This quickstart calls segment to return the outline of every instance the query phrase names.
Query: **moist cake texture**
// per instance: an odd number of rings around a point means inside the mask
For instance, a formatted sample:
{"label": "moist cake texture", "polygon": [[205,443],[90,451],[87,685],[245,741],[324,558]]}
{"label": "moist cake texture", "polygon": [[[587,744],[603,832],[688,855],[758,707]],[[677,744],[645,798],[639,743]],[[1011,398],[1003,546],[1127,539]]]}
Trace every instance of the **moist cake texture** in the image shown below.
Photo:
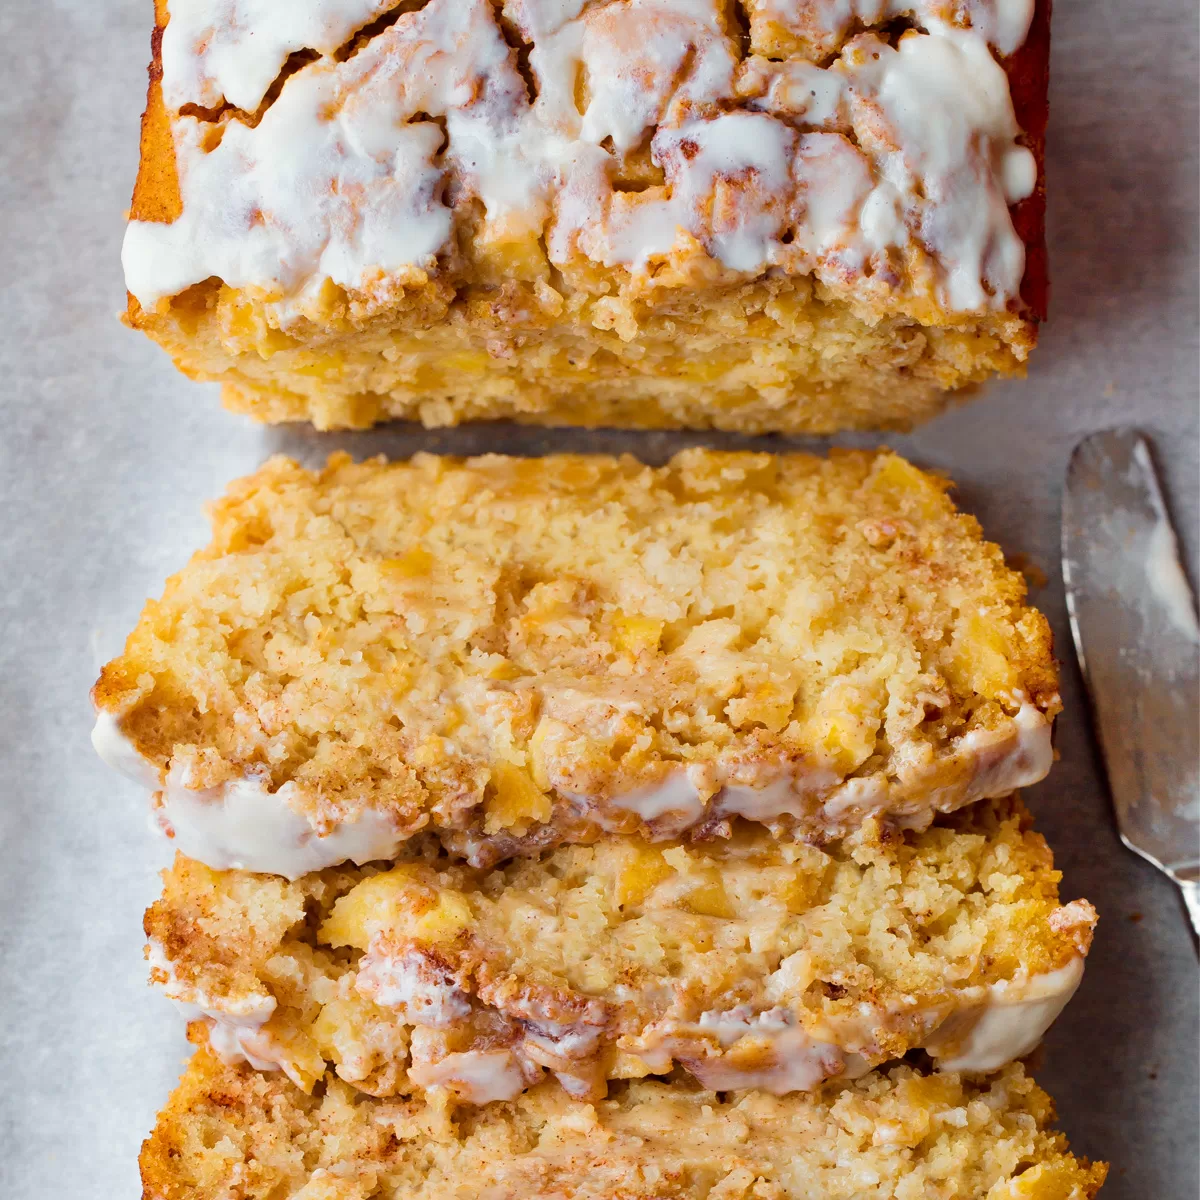
{"label": "moist cake texture", "polygon": [[933,815],[1040,780],[1051,766],[1050,723],[1060,706],[1046,620],[1024,604],[1024,581],[946,496],[947,484],[889,453],[770,456],[690,450],[660,469],[599,455],[459,460],[423,455],[399,464],[335,457],[318,473],[279,457],[233,487],[212,510],[214,538],[145,610],[122,655],[104,668],[94,691],[100,754],[154,790],[159,821],[184,853],[218,869],[236,867],[295,876],[341,862],[391,859],[406,837],[428,830],[476,865],[606,834],[651,838],[724,836],[737,816],[816,839],[844,834],[874,815],[904,829],[926,826]]}
{"label": "moist cake texture", "polygon": [[810,431],[906,424],[936,412],[950,391],[1023,370],[1046,304],[1042,167],[1050,0],[387,0],[307,0],[279,7],[243,0],[158,0],[139,172],[124,249],[129,322],[163,344],[188,375],[223,381],[226,403],[268,421],[307,419],[322,427],[359,426],[396,416],[438,425],[494,416],[542,423]]}
{"label": "moist cake texture", "polygon": [[847,1087],[828,1086],[815,1096],[776,1097],[760,1092],[713,1094],[681,1083],[637,1082],[622,1085],[605,1102],[582,1102],[545,1083],[514,1102],[454,1113],[415,1101],[382,1101],[357,1095],[335,1078],[309,1096],[282,1078],[224,1065],[204,1048],[198,1051],[140,1154],[145,1200],[277,1200],[588,1200],[1066,1200],[1090,1200],[1102,1186],[1107,1167],[1073,1157],[1063,1136],[1051,1130],[1053,1102],[1017,1065],[981,1081],[949,1074],[925,1076],[904,1065],[873,1073]]}
{"label": "moist cake texture", "polygon": [[498,870],[472,870],[415,838],[404,861],[388,870],[335,868],[289,883],[275,876],[213,871],[180,855],[145,920],[152,982],[206,1028],[211,1046],[224,1058],[281,1070],[309,1092],[332,1068],[341,1079],[379,1097],[429,1093],[476,1105],[511,1099],[550,1073],[576,1098],[603,1099],[611,1080],[667,1073],[678,1063],[710,1089],[757,1088],[776,1094],[815,1089],[827,1079],[853,1077],[919,1047],[950,1070],[992,1071],[1031,1051],[1080,981],[1096,913],[1084,900],[1060,907],[1051,854],[1015,799],[975,806],[922,833],[886,838],[877,822],[829,848],[777,842],[761,826],[743,825],[732,839],[692,847],[621,840],[555,850],[539,861],[518,859]]}

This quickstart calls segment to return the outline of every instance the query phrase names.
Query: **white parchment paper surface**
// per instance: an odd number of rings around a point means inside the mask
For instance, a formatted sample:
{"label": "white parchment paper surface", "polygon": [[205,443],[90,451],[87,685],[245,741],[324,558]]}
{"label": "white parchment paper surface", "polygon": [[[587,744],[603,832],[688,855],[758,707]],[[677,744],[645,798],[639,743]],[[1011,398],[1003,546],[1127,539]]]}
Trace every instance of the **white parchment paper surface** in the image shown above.
{"label": "white parchment paper surface", "polygon": [[[260,428],[220,410],[215,387],[187,383],[154,346],[116,323],[124,301],[118,249],[134,171],[151,13],[150,0],[0,0],[0,432],[0,1196],[5,1200],[135,1200],[137,1151],[187,1052],[176,1013],[146,989],[140,923],[166,852],[147,830],[143,795],[100,765],[90,750],[88,689],[102,660],[116,651],[143,603],[207,536],[201,504],[277,449],[317,462],[339,444],[353,451],[634,449],[630,435],[472,429],[433,435],[407,429],[333,438]],[[1049,1035],[1040,1079],[1053,1093],[1075,1150],[1113,1162],[1108,1200],[1183,1200],[1197,1195],[1197,963],[1174,889],[1117,843],[1069,647],[1057,556],[1059,495],[1069,448],[1088,430],[1135,421],[1152,434],[1195,579],[1198,495],[1197,250],[1197,21],[1194,0],[1056,0],[1049,163],[1053,311],[1028,381],[1000,387],[912,435],[885,439],[919,462],[949,470],[990,536],[1043,571],[1050,581],[1033,595],[1053,620],[1065,676],[1057,771],[1028,797],[1065,873],[1064,895],[1092,898],[1103,916],[1082,990]],[[737,445],[737,438],[636,438],[640,454],[657,460],[690,441]]]}

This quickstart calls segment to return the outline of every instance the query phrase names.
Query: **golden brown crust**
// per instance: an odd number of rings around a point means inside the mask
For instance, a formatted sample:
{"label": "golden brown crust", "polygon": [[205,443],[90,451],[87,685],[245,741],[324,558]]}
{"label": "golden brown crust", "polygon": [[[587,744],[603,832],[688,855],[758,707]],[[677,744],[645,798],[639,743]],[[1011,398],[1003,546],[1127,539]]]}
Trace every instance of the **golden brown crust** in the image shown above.
{"label": "golden brown crust", "polygon": [[[183,212],[170,117],[164,102],[162,90],[161,42],[165,21],[156,24],[151,38],[152,58],[150,65],[146,108],[141,123],[139,166],[131,201],[130,218],[134,220],[171,223]],[[165,13],[165,0],[157,0],[156,7],[161,6]],[[132,318],[134,302],[130,296],[130,314]]]}

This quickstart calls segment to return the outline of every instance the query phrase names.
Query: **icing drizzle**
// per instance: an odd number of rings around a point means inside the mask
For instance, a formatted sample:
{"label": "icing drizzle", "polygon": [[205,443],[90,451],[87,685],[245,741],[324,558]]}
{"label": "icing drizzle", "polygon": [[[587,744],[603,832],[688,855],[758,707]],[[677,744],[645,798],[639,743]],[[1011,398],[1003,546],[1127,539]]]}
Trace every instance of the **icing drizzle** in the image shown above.
{"label": "icing drizzle", "polygon": [[[171,223],[131,221],[123,254],[129,291],[147,308],[213,276],[275,304],[281,321],[316,310],[328,280],[370,307],[454,267],[454,215],[473,201],[482,213],[481,239],[544,238],[549,261],[568,274],[589,263],[626,269],[635,285],[675,277],[659,268],[708,261],[736,279],[774,271],[814,274],[830,287],[863,299],[908,293],[953,311],[1004,309],[1018,296],[1025,253],[1007,210],[1036,186],[1036,163],[1019,138],[1005,74],[989,46],[1007,54],[1026,36],[1033,0],[755,0],[749,4],[752,38],[768,18],[784,30],[824,30],[841,52],[824,67],[798,55],[740,58],[720,0],[509,0],[499,15],[490,0],[436,0],[400,16],[349,55],[333,53],[395,0],[308,0],[284,6],[261,0],[171,0],[163,45],[163,94],[170,111],[183,212]],[[227,103],[249,111],[259,105],[291,54],[303,48],[319,55],[288,77],[256,123],[232,111],[215,120],[186,106]],[[921,23],[892,43],[869,31],[840,43],[853,22],[870,24],[901,14]],[[527,42],[532,98],[500,21]],[[622,176],[635,162],[645,181],[634,190]]]}

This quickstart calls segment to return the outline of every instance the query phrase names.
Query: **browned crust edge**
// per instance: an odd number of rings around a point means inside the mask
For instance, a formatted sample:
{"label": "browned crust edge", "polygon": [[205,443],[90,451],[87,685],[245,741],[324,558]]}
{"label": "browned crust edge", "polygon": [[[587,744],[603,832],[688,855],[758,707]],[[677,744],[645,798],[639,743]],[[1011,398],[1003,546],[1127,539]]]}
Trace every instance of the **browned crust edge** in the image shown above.
{"label": "browned crust edge", "polygon": [[1045,235],[1046,191],[1045,158],[1045,136],[1049,112],[1049,80],[1051,21],[1053,0],[1038,0],[1030,30],[1025,42],[1005,63],[1016,120],[1023,133],[1022,141],[1034,153],[1037,163],[1037,183],[1033,194],[1010,210],[1016,231],[1026,246],[1026,264],[1020,295],[1029,317],[1037,323],[1047,318],[1050,288],[1048,256]]}

